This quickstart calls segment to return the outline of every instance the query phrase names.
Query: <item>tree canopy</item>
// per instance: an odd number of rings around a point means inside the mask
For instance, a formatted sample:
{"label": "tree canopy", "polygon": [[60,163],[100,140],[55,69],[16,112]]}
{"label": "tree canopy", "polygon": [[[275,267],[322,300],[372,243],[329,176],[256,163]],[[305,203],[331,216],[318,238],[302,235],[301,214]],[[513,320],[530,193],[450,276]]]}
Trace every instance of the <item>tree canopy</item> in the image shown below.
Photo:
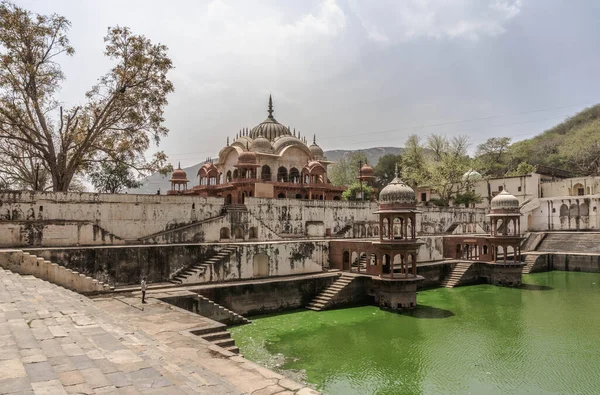
{"label": "tree canopy", "polygon": [[166,75],[173,67],[165,45],[154,44],[144,36],[133,34],[128,27],[110,27],[105,38],[105,54],[115,65],[86,93],[84,104],[64,109],[57,95],[65,78],[59,63],[61,57],[74,55],[75,51],[69,42],[68,33],[70,22],[60,15],[37,15],[8,2],[1,2],[0,8],[0,137],[2,141],[0,167],[2,174],[18,173],[20,181],[33,188],[31,174],[42,171],[54,191],[67,191],[75,176],[84,173],[93,168],[95,164],[108,161],[119,164],[142,174],[156,170],[166,173],[171,169],[163,152],[157,152],[149,162],[145,155],[153,140],[156,144],[169,132],[163,125],[163,112],[167,102],[167,95],[175,89]]}
{"label": "tree canopy", "polygon": [[366,163],[367,158],[365,153],[361,151],[355,151],[344,156],[330,168],[328,176],[334,186],[349,186],[355,182],[359,174],[360,163]]}

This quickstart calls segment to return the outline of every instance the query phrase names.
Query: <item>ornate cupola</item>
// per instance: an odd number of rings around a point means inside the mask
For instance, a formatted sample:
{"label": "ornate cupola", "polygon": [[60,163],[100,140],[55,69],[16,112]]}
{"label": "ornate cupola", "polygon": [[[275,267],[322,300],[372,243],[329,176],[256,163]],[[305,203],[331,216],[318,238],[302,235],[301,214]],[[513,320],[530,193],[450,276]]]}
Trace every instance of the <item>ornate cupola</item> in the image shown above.
{"label": "ornate cupola", "polygon": [[359,176],[356,178],[367,185],[372,185],[375,179],[373,166],[370,166],[365,160],[365,163],[361,166],[359,172]]}
{"label": "ornate cupola", "polygon": [[252,179],[256,178],[256,170],[260,165],[257,164],[257,157],[255,153],[250,150],[247,144],[246,150],[239,155],[237,165],[233,166],[239,169],[238,181],[242,181],[245,179]]}
{"label": "ornate cupola", "polygon": [[170,192],[175,194],[177,193],[181,193],[187,189],[187,185],[188,181],[186,171],[182,170],[179,162],[177,170],[173,171],[170,181],[171,183],[171,190]]}
{"label": "ornate cupola", "polygon": [[491,207],[489,216],[491,223],[491,236],[520,236],[520,205],[519,200],[505,189],[491,200]]}
{"label": "ornate cupola", "polygon": [[322,149],[316,142],[316,135],[313,135],[313,143],[309,146],[309,150],[316,160],[321,160],[325,158],[324,153]]}
{"label": "ornate cupola", "polygon": [[271,95],[269,96],[268,113],[268,117],[263,122],[256,126],[250,131],[249,136],[251,139],[255,139],[262,135],[271,142],[273,142],[275,138],[291,134],[288,128],[281,124],[274,118],[273,113],[273,103]]}

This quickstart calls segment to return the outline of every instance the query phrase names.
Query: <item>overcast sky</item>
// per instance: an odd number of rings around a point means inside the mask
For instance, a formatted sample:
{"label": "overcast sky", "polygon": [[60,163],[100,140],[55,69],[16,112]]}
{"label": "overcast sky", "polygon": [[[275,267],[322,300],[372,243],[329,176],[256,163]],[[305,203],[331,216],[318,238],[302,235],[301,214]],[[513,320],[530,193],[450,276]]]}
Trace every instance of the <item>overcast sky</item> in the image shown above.
{"label": "overcast sky", "polygon": [[168,46],[176,69],[169,75],[176,86],[166,111],[166,126],[171,130],[160,146],[173,160],[187,167],[213,155],[242,127],[252,127],[266,118],[268,95],[273,94],[276,119],[308,136],[317,135],[317,142],[325,149],[402,146],[408,134],[442,133],[449,136],[468,134],[473,148],[491,136],[508,136],[518,140],[535,135],[585,107],[599,102],[600,74],[600,1],[518,0],[267,0],[161,1],[139,0],[20,0],[16,3],[38,13],[56,12],[72,21],[70,35],[77,54],[61,62],[68,78],[59,98],[70,105],[82,102],[84,92],[112,65],[102,54],[107,26],[122,25]]}

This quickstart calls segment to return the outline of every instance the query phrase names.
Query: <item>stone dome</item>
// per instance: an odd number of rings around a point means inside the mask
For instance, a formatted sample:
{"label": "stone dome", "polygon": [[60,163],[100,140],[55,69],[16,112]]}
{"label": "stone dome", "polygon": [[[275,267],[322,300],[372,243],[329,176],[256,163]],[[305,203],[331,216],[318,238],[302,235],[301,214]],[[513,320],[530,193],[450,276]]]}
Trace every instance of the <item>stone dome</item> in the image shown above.
{"label": "stone dome", "polygon": [[317,159],[321,159],[324,157],[324,153],[322,149],[316,142],[316,135],[314,135],[313,138],[313,142],[309,147],[309,149],[312,155]]}
{"label": "stone dome", "polygon": [[264,153],[269,153],[273,152],[273,148],[271,145],[270,141],[262,135],[259,135],[257,138],[252,141],[252,143],[250,147],[251,151],[255,152]]}
{"label": "stone dome", "polygon": [[361,168],[360,173],[363,177],[370,177],[374,176],[374,171],[373,167],[372,167],[366,163],[364,164],[363,164]]}
{"label": "stone dome", "polygon": [[412,205],[416,203],[416,198],[415,191],[409,186],[405,183],[397,176],[390,182],[390,183],[383,188],[379,194],[379,200],[380,204],[391,204]]}
{"label": "stone dome", "polygon": [[462,179],[464,181],[478,181],[483,179],[483,176],[478,172],[472,169],[470,169],[470,170],[463,174]]}
{"label": "stone dome", "polygon": [[296,137],[292,135],[288,135],[284,136],[275,138],[274,142],[273,143],[273,147],[274,151],[278,153],[279,152],[284,148],[291,145],[298,145],[303,146],[305,150],[306,148],[305,144],[302,141]]}
{"label": "stone dome", "polygon": [[180,164],[179,165],[177,169],[173,171],[170,182],[177,181],[184,182],[188,182],[187,175],[185,171],[181,169]]}
{"label": "stone dome", "polygon": [[491,210],[503,210],[518,211],[520,204],[518,199],[513,195],[509,193],[505,190],[503,190],[491,200]]}
{"label": "stone dome", "polygon": [[238,158],[238,165],[245,164],[255,165],[257,162],[257,158],[255,153],[250,151],[245,151],[240,154]]}
{"label": "stone dome", "polygon": [[291,135],[290,130],[286,127],[279,123],[273,116],[273,105],[271,95],[269,98],[269,105],[268,109],[269,115],[263,122],[253,128],[250,132],[250,138],[255,139],[262,135],[262,136],[272,142],[276,137],[282,136]]}
{"label": "stone dome", "polygon": [[198,171],[197,175],[202,176],[206,176],[210,174],[218,174],[218,170],[214,164],[210,161],[205,162]]}

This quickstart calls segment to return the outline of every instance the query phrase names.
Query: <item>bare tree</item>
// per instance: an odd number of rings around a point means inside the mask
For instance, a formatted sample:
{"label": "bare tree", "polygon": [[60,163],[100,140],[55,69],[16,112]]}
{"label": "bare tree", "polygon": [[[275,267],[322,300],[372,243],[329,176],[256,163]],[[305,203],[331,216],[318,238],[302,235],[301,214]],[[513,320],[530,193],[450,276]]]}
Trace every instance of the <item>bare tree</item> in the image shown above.
{"label": "bare tree", "polygon": [[152,43],[144,36],[132,34],[127,27],[110,27],[105,38],[106,46],[105,55],[115,61],[115,66],[86,93],[86,104],[64,109],[56,97],[57,92],[65,78],[58,62],[59,56],[70,56],[74,54],[67,35],[70,24],[68,20],[55,14],[48,16],[34,14],[8,2],[1,2],[0,9],[0,138],[22,146],[25,150],[23,161],[27,160],[26,155],[39,159],[42,168],[48,171],[53,191],[67,191],[75,175],[85,172],[95,163],[106,161],[120,163],[141,173],[159,170],[165,172],[170,170],[165,154],[159,151],[149,163],[144,156],[152,141],[158,142],[169,132],[163,125],[163,112],[167,102],[167,95],[173,91],[173,86],[166,73],[173,68],[166,46]]}

